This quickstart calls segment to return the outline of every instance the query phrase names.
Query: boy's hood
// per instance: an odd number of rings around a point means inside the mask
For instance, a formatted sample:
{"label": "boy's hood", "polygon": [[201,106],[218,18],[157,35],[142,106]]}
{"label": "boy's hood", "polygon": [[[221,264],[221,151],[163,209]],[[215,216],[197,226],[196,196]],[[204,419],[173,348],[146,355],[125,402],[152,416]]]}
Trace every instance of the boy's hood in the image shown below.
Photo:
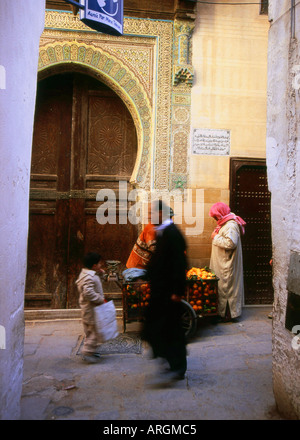
{"label": "boy's hood", "polygon": [[79,285],[88,275],[94,276],[97,273],[94,270],[83,268],[80,273],[78,279],[74,282]]}

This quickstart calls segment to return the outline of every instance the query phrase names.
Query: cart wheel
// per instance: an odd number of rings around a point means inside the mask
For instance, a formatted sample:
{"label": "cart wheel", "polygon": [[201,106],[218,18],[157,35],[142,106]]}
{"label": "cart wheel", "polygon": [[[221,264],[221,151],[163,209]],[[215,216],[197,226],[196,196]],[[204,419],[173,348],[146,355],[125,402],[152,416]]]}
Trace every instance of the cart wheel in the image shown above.
{"label": "cart wheel", "polygon": [[182,325],[184,329],[186,338],[187,337],[192,337],[194,334],[196,330],[197,326],[197,316],[194,310],[190,304],[184,300],[181,300],[182,303],[184,307],[183,308],[182,321]]}

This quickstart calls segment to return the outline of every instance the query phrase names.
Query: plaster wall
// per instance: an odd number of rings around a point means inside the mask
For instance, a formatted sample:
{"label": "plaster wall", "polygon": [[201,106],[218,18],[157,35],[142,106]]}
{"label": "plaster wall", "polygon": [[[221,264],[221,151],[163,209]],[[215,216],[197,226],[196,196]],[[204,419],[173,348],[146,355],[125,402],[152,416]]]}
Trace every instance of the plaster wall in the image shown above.
{"label": "plaster wall", "polygon": [[23,366],[24,316],[23,309],[26,268],[28,222],[29,184],[33,122],[37,76],[37,70],[39,39],[44,23],[43,18],[45,7],[45,0],[14,0],[1,0],[0,5],[0,73],[1,77],[0,86],[0,195],[1,199],[0,222],[0,247],[2,251],[0,255],[0,320],[2,340],[0,346],[0,419],[18,419],[20,411],[20,400],[22,388]]}
{"label": "plaster wall", "polygon": [[215,222],[207,216],[211,205],[219,201],[229,204],[230,157],[266,158],[267,53],[269,24],[267,15],[259,15],[259,5],[228,5],[224,0],[224,4],[197,4],[197,15],[193,37],[193,58],[192,62],[195,74],[191,97],[191,130],[198,128],[230,130],[230,155],[207,155],[189,154],[189,180],[191,188],[204,188],[204,231],[202,235],[192,239],[192,262],[196,264],[209,264],[211,241],[210,236]]}
{"label": "plaster wall", "polygon": [[[300,35],[299,22],[296,18],[295,38],[291,38],[291,2],[287,0],[282,2],[270,1],[269,16],[271,23],[269,35],[268,64],[268,104],[267,127],[267,155],[268,177],[272,200],[271,208],[272,212],[273,268],[274,300],[273,327],[273,385],[276,402],[279,410],[287,418],[300,419],[300,390],[299,375],[300,349],[294,349],[291,342],[296,335],[285,327],[288,294],[287,287],[291,251],[300,254],[300,228],[298,218],[300,209],[299,196],[300,187],[299,183],[300,163],[299,159],[300,111],[300,50],[299,41]],[[300,3],[295,8],[296,17],[300,15]]]}

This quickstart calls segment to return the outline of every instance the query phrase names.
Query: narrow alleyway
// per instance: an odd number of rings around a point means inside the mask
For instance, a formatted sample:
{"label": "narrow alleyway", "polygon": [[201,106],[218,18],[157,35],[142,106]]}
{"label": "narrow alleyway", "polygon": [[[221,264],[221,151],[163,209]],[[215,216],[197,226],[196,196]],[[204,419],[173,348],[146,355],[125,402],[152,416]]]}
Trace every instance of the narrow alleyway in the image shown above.
{"label": "narrow alleyway", "polygon": [[188,368],[186,379],[166,388],[156,386],[155,381],[156,361],[151,360],[148,349],[140,341],[136,332],[138,324],[130,324],[126,334],[122,334],[122,321],[119,319],[120,337],[113,344],[107,343],[102,346],[102,360],[100,364],[87,365],[81,360],[80,352],[83,336],[80,320],[27,321],[25,339],[24,380],[22,402],[22,420],[47,420],[51,419],[82,420],[155,420],[159,421],[176,420],[281,420],[276,410],[272,389],[272,355],[271,335],[272,321],[268,317],[270,306],[262,308],[245,308],[238,323],[214,324],[200,322],[196,335],[188,345]]}

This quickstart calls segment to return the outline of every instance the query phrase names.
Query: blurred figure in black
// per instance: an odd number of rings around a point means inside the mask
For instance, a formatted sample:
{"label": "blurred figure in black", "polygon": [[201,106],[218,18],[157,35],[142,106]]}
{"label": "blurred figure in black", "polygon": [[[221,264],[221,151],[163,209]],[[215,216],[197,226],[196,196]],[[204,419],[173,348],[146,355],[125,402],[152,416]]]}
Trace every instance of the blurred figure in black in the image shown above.
{"label": "blurred figure in black", "polygon": [[148,306],[146,310],[143,337],[151,346],[154,358],[163,358],[169,363],[169,369],[164,376],[167,381],[179,380],[184,379],[187,366],[186,355],[186,345],[184,331],[181,324],[182,306],[181,299],[184,294],[185,290],[187,263],[186,258],[186,245],[184,237],[172,220],[174,214],[172,209],[166,206],[160,199],[152,203],[152,212],[151,217],[152,223],[156,225],[157,241],[155,251],[147,267],[148,277],[150,283],[151,295]]}

